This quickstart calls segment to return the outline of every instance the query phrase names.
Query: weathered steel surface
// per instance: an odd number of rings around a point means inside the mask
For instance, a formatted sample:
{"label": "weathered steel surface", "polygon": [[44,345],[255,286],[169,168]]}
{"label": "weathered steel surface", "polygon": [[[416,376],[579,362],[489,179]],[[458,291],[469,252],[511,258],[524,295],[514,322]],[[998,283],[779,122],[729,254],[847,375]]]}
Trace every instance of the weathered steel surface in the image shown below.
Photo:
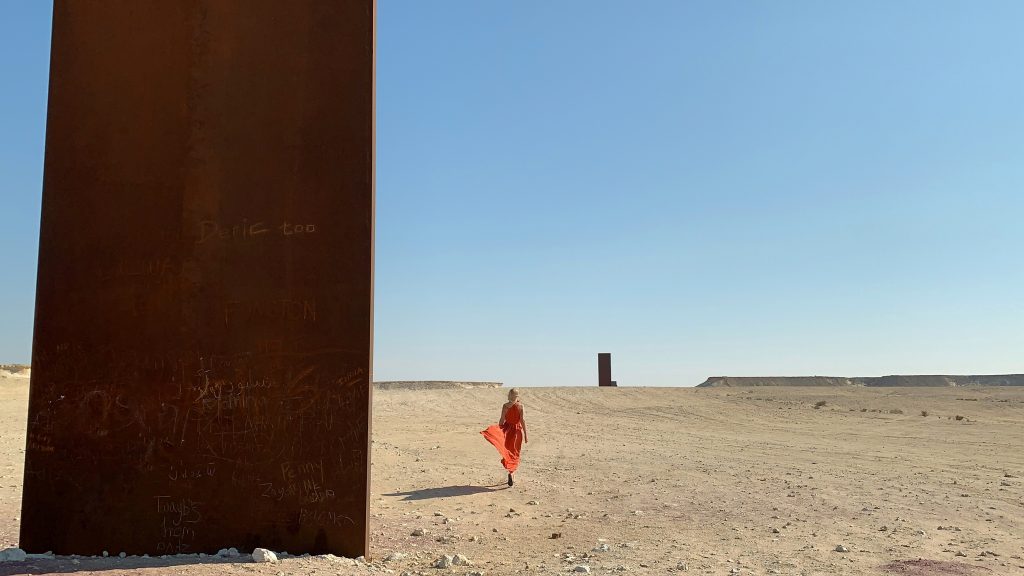
{"label": "weathered steel surface", "polygon": [[366,553],[372,324],[375,3],[371,0],[187,0],[160,2],[59,0],[55,2],[36,319],[21,536],[24,549],[64,554],[213,552],[229,546],[357,556]]}
{"label": "weathered steel surface", "polygon": [[598,386],[613,386],[617,385],[611,380],[611,353],[598,353]]}

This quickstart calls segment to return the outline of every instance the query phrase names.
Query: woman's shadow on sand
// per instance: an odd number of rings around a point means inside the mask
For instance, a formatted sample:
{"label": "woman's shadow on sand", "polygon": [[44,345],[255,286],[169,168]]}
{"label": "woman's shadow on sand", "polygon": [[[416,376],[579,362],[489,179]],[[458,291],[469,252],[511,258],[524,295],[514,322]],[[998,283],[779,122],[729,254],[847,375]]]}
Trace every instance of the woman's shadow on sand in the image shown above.
{"label": "woman's shadow on sand", "polygon": [[465,496],[483,493],[496,492],[510,488],[505,484],[494,484],[496,485],[484,486],[462,485],[431,488],[402,492],[398,492],[383,494],[384,496],[401,497],[403,501]]}

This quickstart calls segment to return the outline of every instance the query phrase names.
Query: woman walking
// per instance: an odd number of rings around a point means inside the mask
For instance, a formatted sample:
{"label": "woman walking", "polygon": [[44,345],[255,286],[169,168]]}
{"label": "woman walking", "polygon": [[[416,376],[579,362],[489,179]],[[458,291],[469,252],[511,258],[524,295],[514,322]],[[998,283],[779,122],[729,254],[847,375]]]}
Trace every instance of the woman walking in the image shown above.
{"label": "woman walking", "polygon": [[520,454],[522,443],[528,442],[523,406],[519,399],[519,391],[514,388],[509,391],[508,402],[503,405],[499,423],[491,426],[480,433],[496,448],[502,457],[501,463],[508,473],[507,485],[511,487],[514,483],[513,475],[518,468],[520,461]]}

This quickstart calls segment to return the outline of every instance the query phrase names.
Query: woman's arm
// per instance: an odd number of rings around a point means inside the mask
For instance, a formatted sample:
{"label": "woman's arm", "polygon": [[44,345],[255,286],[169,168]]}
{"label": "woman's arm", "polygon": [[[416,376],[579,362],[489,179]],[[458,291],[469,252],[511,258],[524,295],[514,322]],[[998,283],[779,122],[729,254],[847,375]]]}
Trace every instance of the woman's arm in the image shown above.
{"label": "woman's arm", "polygon": [[525,419],[525,412],[524,408],[521,404],[520,407],[521,423],[523,428],[524,442],[528,444],[528,438],[527,427]]}
{"label": "woman's arm", "polygon": [[499,426],[503,426],[505,423],[505,419],[508,408],[508,404],[504,404],[506,405],[503,405],[501,414],[499,420]]}

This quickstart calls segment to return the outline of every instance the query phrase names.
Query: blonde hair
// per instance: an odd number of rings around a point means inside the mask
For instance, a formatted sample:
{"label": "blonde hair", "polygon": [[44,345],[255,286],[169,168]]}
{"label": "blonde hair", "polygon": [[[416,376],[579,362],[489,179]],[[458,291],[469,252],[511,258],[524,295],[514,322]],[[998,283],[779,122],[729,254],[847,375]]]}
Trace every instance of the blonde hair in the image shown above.
{"label": "blonde hair", "polygon": [[510,398],[514,396],[514,397],[518,398],[520,394],[517,388],[510,388],[508,394]]}

